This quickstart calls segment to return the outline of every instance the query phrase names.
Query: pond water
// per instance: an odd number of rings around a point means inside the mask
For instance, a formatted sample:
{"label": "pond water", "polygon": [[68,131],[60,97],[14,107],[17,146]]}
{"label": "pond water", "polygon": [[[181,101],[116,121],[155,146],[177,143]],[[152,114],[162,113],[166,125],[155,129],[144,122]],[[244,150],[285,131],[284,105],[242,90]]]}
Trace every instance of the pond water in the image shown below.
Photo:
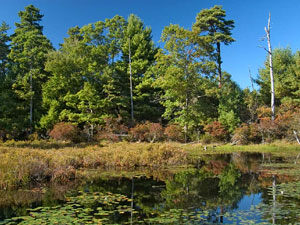
{"label": "pond water", "polygon": [[232,154],[212,155],[201,156],[195,165],[187,168],[171,168],[163,170],[107,171],[85,171],[90,174],[89,180],[58,185],[36,186],[26,190],[10,191],[0,191],[0,224],[296,224],[300,224],[300,184],[298,180],[299,165],[294,163],[293,158],[272,157],[271,155],[236,153]]}

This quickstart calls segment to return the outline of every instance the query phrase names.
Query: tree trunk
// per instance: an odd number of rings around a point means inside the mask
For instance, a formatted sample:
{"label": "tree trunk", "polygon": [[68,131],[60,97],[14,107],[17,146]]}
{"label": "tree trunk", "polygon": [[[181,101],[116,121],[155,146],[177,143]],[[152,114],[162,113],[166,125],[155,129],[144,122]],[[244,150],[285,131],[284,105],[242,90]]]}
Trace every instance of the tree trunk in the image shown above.
{"label": "tree trunk", "polygon": [[268,46],[269,64],[270,70],[270,74],[271,92],[271,111],[272,113],[271,118],[273,122],[275,118],[275,99],[274,82],[273,68],[272,61],[272,49],[270,39],[270,24],[271,14],[269,13],[268,25],[267,29],[265,26],[265,31],[267,36]]}
{"label": "tree trunk", "polygon": [[217,57],[218,71],[219,87],[220,89],[222,86],[222,73],[221,66],[222,62],[221,59],[221,55],[220,42],[217,42]]}
{"label": "tree trunk", "polygon": [[134,122],[133,102],[133,92],[132,77],[131,61],[131,43],[130,43],[131,41],[129,37],[129,65],[130,81],[130,91],[131,107],[131,119],[132,127]]}
{"label": "tree trunk", "polygon": [[[188,109],[189,105],[188,102],[189,98],[188,97],[188,93],[186,96],[185,104],[187,117],[189,115],[189,111],[188,113],[189,107]],[[186,121],[185,122],[184,130],[185,132],[185,143],[187,143],[187,139],[188,129],[188,125]]]}
{"label": "tree trunk", "polygon": [[33,97],[32,93],[33,87],[32,72],[30,68],[30,94],[31,92],[30,101],[30,134],[32,134],[33,130]]}

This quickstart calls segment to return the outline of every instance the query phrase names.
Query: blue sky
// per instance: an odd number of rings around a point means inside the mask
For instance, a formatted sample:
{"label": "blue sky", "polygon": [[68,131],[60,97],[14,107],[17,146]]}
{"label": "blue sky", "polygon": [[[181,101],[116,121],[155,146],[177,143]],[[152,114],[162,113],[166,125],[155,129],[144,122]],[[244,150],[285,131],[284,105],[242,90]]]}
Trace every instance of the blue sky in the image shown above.
{"label": "blue sky", "polygon": [[0,0],[1,5],[0,10],[0,20],[7,22],[12,28],[11,32],[13,31],[15,22],[19,22],[18,12],[24,9],[25,6],[32,4],[39,8],[44,16],[42,23],[44,27],[44,34],[49,38],[57,49],[58,44],[63,42],[63,38],[67,36],[68,29],[77,25],[80,26],[113,17],[116,14],[126,17],[132,13],[136,14],[143,20],[146,25],[151,27],[153,32],[153,39],[156,44],[160,46],[159,40],[163,28],[171,23],[180,25],[186,28],[190,28],[195,20],[196,15],[204,8],[209,8],[215,5],[222,5],[227,14],[227,18],[235,20],[235,28],[233,31],[233,36],[237,41],[229,46],[223,46],[222,50],[223,69],[230,73],[233,79],[243,88],[251,86],[249,75],[249,67],[253,77],[257,76],[259,68],[263,66],[263,63],[266,58],[266,52],[257,46],[267,46],[265,41],[260,41],[265,34],[263,28],[267,25],[268,13],[271,12],[271,39],[273,48],[284,47],[291,47],[293,51],[299,50],[300,42],[300,4],[299,0],[280,1],[281,0],[265,0],[261,1],[255,0],[176,0],[30,0]]}

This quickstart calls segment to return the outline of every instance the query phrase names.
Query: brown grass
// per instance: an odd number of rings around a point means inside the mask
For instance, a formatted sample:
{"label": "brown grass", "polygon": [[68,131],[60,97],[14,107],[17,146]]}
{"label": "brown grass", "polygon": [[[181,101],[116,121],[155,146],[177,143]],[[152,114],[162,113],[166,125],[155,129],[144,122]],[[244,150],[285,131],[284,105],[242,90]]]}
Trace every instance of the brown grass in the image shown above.
{"label": "brown grass", "polygon": [[130,143],[118,143],[100,147],[98,145],[83,147],[67,147],[60,149],[47,149],[21,148],[0,146],[0,188],[18,187],[33,182],[43,182],[47,181],[66,182],[76,178],[76,172],[78,169],[111,168],[124,168],[147,167],[164,167],[172,165],[181,165],[187,163],[187,153],[174,145],[170,144]]}

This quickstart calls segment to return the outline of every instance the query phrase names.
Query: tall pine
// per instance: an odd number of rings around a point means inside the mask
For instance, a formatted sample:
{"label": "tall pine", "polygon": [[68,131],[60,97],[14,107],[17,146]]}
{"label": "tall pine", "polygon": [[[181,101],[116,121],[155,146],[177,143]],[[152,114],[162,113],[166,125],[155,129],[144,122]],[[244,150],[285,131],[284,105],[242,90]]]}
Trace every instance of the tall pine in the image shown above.
{"label": "tall pine", "polygon": [[15,24],[16,28],[12,36],[11,45],[11,50],[9,56],[8,56],[13,66],[11,67],[14,80],[13,88],[20,101],[18,109],[20,114],[23,115],[24,127],[27,133],[31,133],[36,125],[37,126],[43,112],[42,105],[42,85],[48,80],[48,74],[44,69],[44,65],[46,60],[46,56],[49,50],[53,48],[50,42],[43,34],[43,28],[40,24],[43,16],[40,12],[40,10],[32,5],[28,5],[24,11],[19,11],[20,23]]}

